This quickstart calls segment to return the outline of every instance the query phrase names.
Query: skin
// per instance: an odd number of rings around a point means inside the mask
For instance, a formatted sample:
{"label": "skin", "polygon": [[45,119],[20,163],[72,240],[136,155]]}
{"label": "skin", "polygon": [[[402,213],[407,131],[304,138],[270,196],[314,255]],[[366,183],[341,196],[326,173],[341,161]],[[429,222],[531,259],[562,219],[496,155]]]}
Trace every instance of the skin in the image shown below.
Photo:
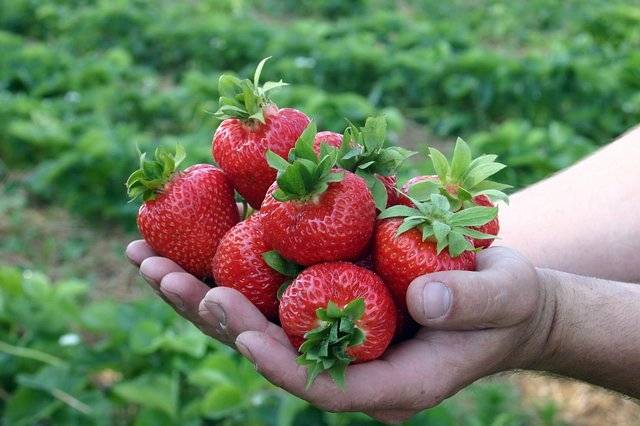
{"label": "skin", "polygon": [[[305,370],[295,363],[296,354],[280,327],[267,321],[239,292],[228,288],[211,289],[168,259],[157,257],[143,240],[129,244],[127,254],[153,289],[178,312],[210,336],[236,348],[256,365],[257,370],[274,384],[328,411],[362,411],[383,422],[398,422],[409,418],[418,411],[435,405],[480,378],[503,371],[522,369],[545,371],[597,384],[636,397],[640,397],[640,376],[628,373],[640,370],[640,286],[619,281],[640,281],[640,215],[640,170],[634,165],[640,153],[640,130],[635,130],[572,168],[515,195],[510,206],[501,212],[501,243],[519,249],[524,255],[505,247],[493,247],[478,254],[478,271],[444,271],[416,278],[407,291],[408,309],[416,321],[424,326],[413,339],[390,348],[380,360],[348,367],[346,385],[349,392],[342,392],[326,377],[321,375],[309,390],[305,390]],[[574,274],[544,268],[566,269]],[[610,279],[589,278],[576,273]]]}

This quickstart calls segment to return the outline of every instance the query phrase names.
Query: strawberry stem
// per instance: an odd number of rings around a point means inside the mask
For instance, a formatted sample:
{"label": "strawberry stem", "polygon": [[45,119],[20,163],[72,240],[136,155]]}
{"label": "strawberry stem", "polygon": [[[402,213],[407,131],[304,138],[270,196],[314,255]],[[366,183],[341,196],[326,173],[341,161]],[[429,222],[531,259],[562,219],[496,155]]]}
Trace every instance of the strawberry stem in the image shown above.
{"label": "strawberry stem", "polygon": [[[452,157],[450,162],[437,148],[429,147],[429,157],[436,173],[440,184],[443,189],[442,194],[448,197],[453,204],[455,209],[461,208],[463,204],[469,205],[473,197],[484,194],[493,200],[508,202],[508,197],[503,191],[511,186],[487,179],[507,167],[503,164],[496,162],[497,155],[482,155],[476,158],[472,158],[471,151],[467,143],[459,137],[455,144]],[[417,194],[413,197],[420,198]]]}
{"label": "strawberry stem", "polygon": [[346,367],[354,360],[347,353],[348,348],[362,344],[365,340],[364,333],[356,324],[365,312],[365,304],[363,298],[357,298],[341,308],[330,300],[326,308],[320,308],[316,310],[316,315],[319,321],[319,326],[305,334],[305,341],[299,348],[300,355],[296,361],[307,368],[307,380],[306,387],[309,388],[321,372],[327,371],[334,381],[339,387],[344,388]]}
{"label": "strawberry stem", "polygon": [[151,160],[146,158],[146,153],[140,153],[140,167],[132,173],[127,180],[126,185],[130,202],[141,196],[144,202],[154,199],[162,190],[167,182],[172,178],[178,167],[186,157],[185,149],[180,145],[176,145],[175,154],[172,154],[166,147],[159,147],[155,150],[154,159]]}
{"label": "strawberry stem", "polygon": [[267,82],[262,85],[259,85],[260,76],[265,63],[270,57],[261,60],[256,69],[253,80],[247,79],[241,79],[233,75],[227,74],[220,75],[218,86],[220,95],[219,102],[220,107],[214,115],[218,118],[222,120],[230,118],[237,118],[251,123],[256,122],[265,123],[265,119],[263,110],[265,106],[272,104],[268,94],[271,90],[288,85],[281,80],[277,82]]}
{"label": "strawberry stem", "polygon": [[358,128],[351,122],[344,133],[342,143],[339,149],[337,165],[346,170],[353,172],[365,180],[373,196],[377,209],[382,210],[386,207],[388,195],[384,184],[378,176],[391,176],[395,174],[402,163],[416,153],[400,147],[389,146],[386,137],[386,120],[384,116],[367,118],[365,126]]}

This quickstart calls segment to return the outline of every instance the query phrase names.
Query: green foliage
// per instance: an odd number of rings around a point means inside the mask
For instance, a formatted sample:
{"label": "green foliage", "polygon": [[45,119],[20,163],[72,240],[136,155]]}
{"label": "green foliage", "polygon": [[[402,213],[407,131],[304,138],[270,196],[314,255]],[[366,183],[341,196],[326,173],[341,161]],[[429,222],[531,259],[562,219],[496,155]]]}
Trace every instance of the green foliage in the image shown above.
{"label": "green foliage", "polygon": [[[0,266],[0,388],[4,392],[0,404],[0,423],[14,425],[49,424],[119,424],[156,425],[175,424],[198,425],[205,424],[246,425],[373,425],[378,423],[360,414],[337,415],[325,413],[271,385],[256,372],[252,365],[230,349],[216,342],[179,317],[157,298],[134,300],[126,303],[89,299],[87,283],[72,280],[52,283],[44,274]],[[512,390],[504,386],[475,385],[470,392],[457,396],[438,407],[420,414],[408,424],[459,424],[459,419],[475,419],[473,425],[526,424],[543,415],[551,425],[555,411],[549,405],[538,413],[524,411],[518,407]]]}
{"label": "green foliage", "polygon": [[[486,0],[470,4],[462,0],[449,2],[423,1],[361,0],[356,2],[203,0],[190,2],[155,1],[1,0],[0,9],[0,158],[12,168],[28,169],[31,192],[43,200],[60,204],[87,217],[131,222],[136,206],[127,205],[122,183],[135,167],[135,143],[145,150],[182,143],[189,152],[189,162],[210,161],[208,142],[218,122],[211,113],[218,109],[216,79],[230,69],[247,78],[260,59],[273,55],[264,79],[288,81],[294,85],[273,95],[274,102],[303,109],[315,119],[320,129],[343,131],[346,118],[358,124],[372,114],[385,113],[392,131],[402,130],[402,116],[415,120],[440,137],[464,136],[475,146],[475,133],[481,131],[480,140],[498,140],[504,163],[511,164],[510,150],[520,151],[514,160],[520,162],[506,175],[510,184],[521,185],[545,176],[562,164],[569,164],[640,120],[639,8],[622,0],[501,2]],[[503,127],[514,120],[534,132],[556,132],[548,128],[553,122],[569,136],[560,136],[564,142],[550,152],[539,153]]]}

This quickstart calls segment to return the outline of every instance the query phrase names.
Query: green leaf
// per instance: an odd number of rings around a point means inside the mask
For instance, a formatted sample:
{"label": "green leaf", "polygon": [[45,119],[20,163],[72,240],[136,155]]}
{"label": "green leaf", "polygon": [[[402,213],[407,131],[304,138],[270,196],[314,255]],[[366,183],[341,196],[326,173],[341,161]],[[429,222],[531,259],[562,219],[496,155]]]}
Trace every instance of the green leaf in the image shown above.
{"label": "green leaf", "polygon": [[469,166],[471,162],[471,152],[468,145],[460,138],[458,138],[455,145],[451,165],[451,177],[454,182],[460,181]]}
{"label": "green leaf", "polygon": [[277,180],[278,187],[286,193],[299,196],[302,196],[306,194],[306,187],[302,173],[306,172],[306,170],[302,164],[296,161],[289,166],[285,170]]}
{"label": "green leaf", "polygon": [[263,259],[267,265],[284,276],[293,278],[298,275],[302,268],[294,262],[288,260],[284,258],[276,251],[272,250],[262,254]]}
{"label": "green leaf", "polygon": [[473,246],[463,235],[455,231],[451,231],[448,236],[449,246],[449,252],[451,256],[455,258],[465,251],[469,250],[473,250]]}
{"label": "green leaf", "polygon": [[384,144],[387,124],[386,119],[382,116],[378,117],[371,117],[367,118],[364,128],[361,129],[364,141],[365,148],[370,151],[382,148]]}
{"label": "green leaf", "polygon": [[275,169],[279,172],[283,172],[290,164],[288,161],[281,157],[277,154],[270,150],[267,150],[266,155],[266,159],[269,166]]}
{"label": "green leaf", "polygon": [[493,207],[475,206],[477,207],[472,207],[461,210],[453,214],[449,220],[449,223],[454,226],[480,226],[492,221],[497,215],[498,209],[497,207]]}
{"label": "green leaf", "polygon": [[448,242],[448,237],[450,230],[451,232],[451,227],[448,225],[439,221],[435,221],[431,224],[434,232],[434,235],[437,241],[437,252],[438,254],[447,246]]}
{"label": "green leaf", "polygon": [[346,315],[354,321],[361,318],[365,311],[365,304],[364,300],[361,296],[360,298],[355,299],[346,305],[343,309],[344,314]]}
{"label": "green leaf", "polygon": [[403,221],[403,222],[398,228],[395,234],[396,237],[402,234],[407,231],[416,227],[421,224],[425,223],[425,219],[421,218],[408,218]]}
{"label": "green leaf", "polygon": [[261,73],[265,63],[272,57],[270,56],[261,60],[256,68],[254,75],[253,84],[255,88],[259,87],[259,82]]}
{"label": "green leaf", "polygon": [[165,374],[153,373],[149,373],[137,377],[129,381],[116,384],[113,389],[114,394],[126,401],[130,403],[134,403],[139,405],[160,410],[172,418],[176,416],[178,400],[178,375],[169,376]]}
{"label": "green leaf", "polygon": [[228,416],[234,412],[240,413],[244,408],[248,394],[244,390],[234,385],[228,384],[224,384],[215,387],[207,392],[202,399],[201,406],[201,413],[204,417],[212,419],[220,419]]}
{"label": "green leaf", "polygon": [[483,194],[489,197],[493,202],[498,201],[502,201],[506,203],[507,204],[509,203],[509,199],[508,195],[501,191],[492,189],[487,189],[475,194]]}
{"label": "green leaf", "polygon": [[313,149],[314,140],[317,132],[317,128],[315,122],[311,121],[299,137],[293,149],[290,154],[290,160],[294,160],[298,158],[306,159],[315,163],[318,159]]}
{"label": "green leaf", "polygon": [[438,183],[430,180],[421,182],[415,184],[410,187],[408,193],[410,197],[415,199],[419,201],[425,201],[430,200],[432,194],[440,193],[442,186]]}
{"label": "green leaf", "polygon": [[129,336],[129,346],[132,352],[138,354],[148,354],[152,353],[160,346],[163,329],[161,325],[156,320],[144,320],[139,322],[133,327]]}
{"label": "green leaf", "polygon": [[463,235],[465,235],[475,239],[495,239],[496,235],[489,234],[478,231],[477,230],[465,227],[455,227],[456,231],[457,231]]}
{"label": "green leaf", "polygon": [[467,188],[472,188],[487,178],[493,175],[506,167],[504,164],[493,162],[495,163],[486,163],[480,164],[469,171],[466,177],[465,177],[463,186]]}
{"label": "green leaf", "polygon": [[266,94],[266,93],[270,91],[281,87],[288,86],[288,83],[286,83],[281,80],[277,81],[279,82],[266,82],[262,87],[262,92]]}
{"label": "green leaf", "polygon": [[388,208],[383,211],[378,215],[378,219],[382,220],[383,219],[395,217],[403,217],[420,215],[420,211],[415,208],[410,207],[403,205],[396,205]]}
{"label": "green leaf", "polygon": [[429,149],[430,155],[431,160],[435,171],[439,178],[441,182],[446,182],[448,178],[449,164],[445,156],[438,150],[434,148],[430,147]]}
{"label": "green leaf", "polygon": [[432,194],[431,195],[431,202],[435,208],[440,210],[443,211],[450,211],[451,206],[450,205],[449,200],[444,196],[440,194],[434,194],[436,193]]}
{"label": "green leaf", "polygon": [[388,199],[388,194],[385,185],[376,177],[368,173],[361,170],[357,170],[356,174],[364,179],[372,195],[375,204],[377,209],[381,211],[385,209],[387,205]]}

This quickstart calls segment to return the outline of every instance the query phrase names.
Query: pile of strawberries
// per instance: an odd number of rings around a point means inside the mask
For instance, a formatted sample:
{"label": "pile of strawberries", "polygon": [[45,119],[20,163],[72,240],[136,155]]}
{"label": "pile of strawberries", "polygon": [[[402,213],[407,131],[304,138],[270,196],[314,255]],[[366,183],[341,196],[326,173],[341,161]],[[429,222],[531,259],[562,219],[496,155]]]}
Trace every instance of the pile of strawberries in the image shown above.
{"label": "pile of strawberries", "polygon": [[[324,370],[341,385],[347,364],[376,359],[382,355],[392,341],[407,338],[418,328],[408,315],[405,295],[410,282],[420,275],[443,270],[475,270],[476,252],[489,246],[498,232],[497,208],[492,202],[507,199],[503,191],[507,186],[487,179],[505,167],[492,154],[473,158],[467,145],[459,138],[449,162],[440,151],[430,147],[430,157],[437,175],[413,177],[398,190],[395,175],[402,162],[414,153],[387,144],[385,118],[368,118],[363,128],[349,123],[343,135],[331,132],[318,132],[314,123],[302,111],[278,107],[268,98],[268,92],[286,83],[272,81],[259,86],[259,77],[266,59],[259,64],[253,81],[224,74],[219,80],[220,108],[216,115],[223,120],[214,135],[212,153],[219,167],[203,163],[178,172],[178,166],[186,155],[179,146],[174,154],[159,147],[153,160],[141,155],[140,168],[126,181],[130,198],[144,198],[138,214],[138,228],[150,246],[160,255],[168,257],[194,275],[240,291],[270,319],[279,323],[300,353],[299,362],[307,367],[309,385]],[[235,190],[247,203],[242,221],[235,200]]]}

